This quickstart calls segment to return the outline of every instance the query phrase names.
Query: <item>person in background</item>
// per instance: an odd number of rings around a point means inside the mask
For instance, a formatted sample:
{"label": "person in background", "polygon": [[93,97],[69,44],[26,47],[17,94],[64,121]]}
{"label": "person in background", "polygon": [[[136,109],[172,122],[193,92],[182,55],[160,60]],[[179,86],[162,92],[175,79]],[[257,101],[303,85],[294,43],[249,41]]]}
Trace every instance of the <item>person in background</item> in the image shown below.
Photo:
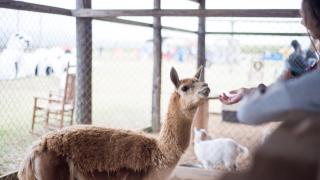
{"label": "person in background", "polygon": [[[242,104],[239,109],[237,115],[239,122],[249,124],[259,124],[268,122],[273,120],[277,120],[277,117],[284,115],[291,111],[303,111],[312,113],[316,113],[320,112],[320,98],[319,94],[320,90],[320,72],[318,67],[317,69],[294,78],[289,78],[285,81],[279,81],[267,87],[263,85],[259,85],[258,88],[241,88],[237,90],[230,91],[228,95],[224,93],[219,97],[220,101],[225,104],[233,104],[241,101]],[[320,0],[303,0],[302,3],[301,14],[303,18],[302,24],[308,29],[312,40],[320,39]]]}

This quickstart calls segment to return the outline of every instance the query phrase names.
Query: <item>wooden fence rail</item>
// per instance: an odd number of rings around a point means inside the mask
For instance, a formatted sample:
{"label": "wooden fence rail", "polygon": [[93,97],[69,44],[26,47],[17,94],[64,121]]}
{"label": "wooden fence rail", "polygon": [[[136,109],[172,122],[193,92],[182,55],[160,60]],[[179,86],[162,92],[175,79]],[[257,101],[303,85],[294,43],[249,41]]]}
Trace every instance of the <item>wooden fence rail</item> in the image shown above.
{"label": "wooden fence rail", "polygon": [[34,12],[45,13],[61,15],[72,16],[71,10],[69,9],[60,8],[56,7],[49,6],[36,4],[19,1],[5,0],[1,0],[0,3],[0,8],[14,9],[19,10],[30,11]]}

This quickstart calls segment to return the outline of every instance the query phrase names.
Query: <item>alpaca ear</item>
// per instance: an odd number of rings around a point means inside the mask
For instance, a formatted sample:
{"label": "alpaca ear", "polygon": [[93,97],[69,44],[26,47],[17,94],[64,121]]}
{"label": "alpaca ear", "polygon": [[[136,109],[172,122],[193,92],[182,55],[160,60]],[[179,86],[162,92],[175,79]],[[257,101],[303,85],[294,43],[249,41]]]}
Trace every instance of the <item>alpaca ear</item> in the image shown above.
{"label": "alpaca ear", "polygon": [[196,74],[193,76],[197,79],[200,80],[202,79],[202,76],[203,66],[201,65],[198,70]]}
{"label": "alpaca ear", "polygon": [[177,73],[175,69],[172,67],[170,73],[170,77],[173,84],[174,84],[176,88],[177,90],[180,84],[180,81]]}

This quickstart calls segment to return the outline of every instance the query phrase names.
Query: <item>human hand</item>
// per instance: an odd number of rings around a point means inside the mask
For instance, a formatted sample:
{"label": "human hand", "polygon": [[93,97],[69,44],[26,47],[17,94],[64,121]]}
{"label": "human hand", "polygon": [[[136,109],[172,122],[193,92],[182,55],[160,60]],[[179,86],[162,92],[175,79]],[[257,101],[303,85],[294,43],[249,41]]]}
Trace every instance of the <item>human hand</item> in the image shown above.
{"label": "human hand", "polygon": [[294,78],[294,77],[290,71],[291,70],[286,69],[286,71],[285,69],[279,77],[278,80],[283,81],[288,80]]}
{"label": "human hand", "polygon": [[224,92],[222,95],[219,95],[219,100],[224,104],[229,105],[237,103],[243,98],[243,96],[249,92],[249,89],[245,88],[241,88],[237,90],[234,90],[230,91],[228,95],[227,96]]}

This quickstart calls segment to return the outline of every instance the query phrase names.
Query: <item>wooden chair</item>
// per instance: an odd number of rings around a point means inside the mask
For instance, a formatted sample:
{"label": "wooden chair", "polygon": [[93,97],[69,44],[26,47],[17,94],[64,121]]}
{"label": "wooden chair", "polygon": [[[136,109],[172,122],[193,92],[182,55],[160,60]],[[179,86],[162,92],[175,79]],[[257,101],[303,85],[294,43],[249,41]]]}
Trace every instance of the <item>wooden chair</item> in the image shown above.
{"label": "wooden chair", "polygon": [[[44,117],[45,128],[49,129],[49,119],[59,120],[60,125],[57,126],[61,129],[64,125],[65,117],[69,117],[71,126],[73,123],[73,118],[75,103],[75,84],[76,78],[75,73],[71,71],[76,67],[68,64],[65,73],[65,78],[62,78],[64,86],[59,88],[56,92],[50,90],[48,98],[38,97],[34,97],[34,105],[33,110],[32,123],[31,132],[33,133],[36,120],[37,117]],[[42,111],[43,115],[37,115],[37,111]]]}

